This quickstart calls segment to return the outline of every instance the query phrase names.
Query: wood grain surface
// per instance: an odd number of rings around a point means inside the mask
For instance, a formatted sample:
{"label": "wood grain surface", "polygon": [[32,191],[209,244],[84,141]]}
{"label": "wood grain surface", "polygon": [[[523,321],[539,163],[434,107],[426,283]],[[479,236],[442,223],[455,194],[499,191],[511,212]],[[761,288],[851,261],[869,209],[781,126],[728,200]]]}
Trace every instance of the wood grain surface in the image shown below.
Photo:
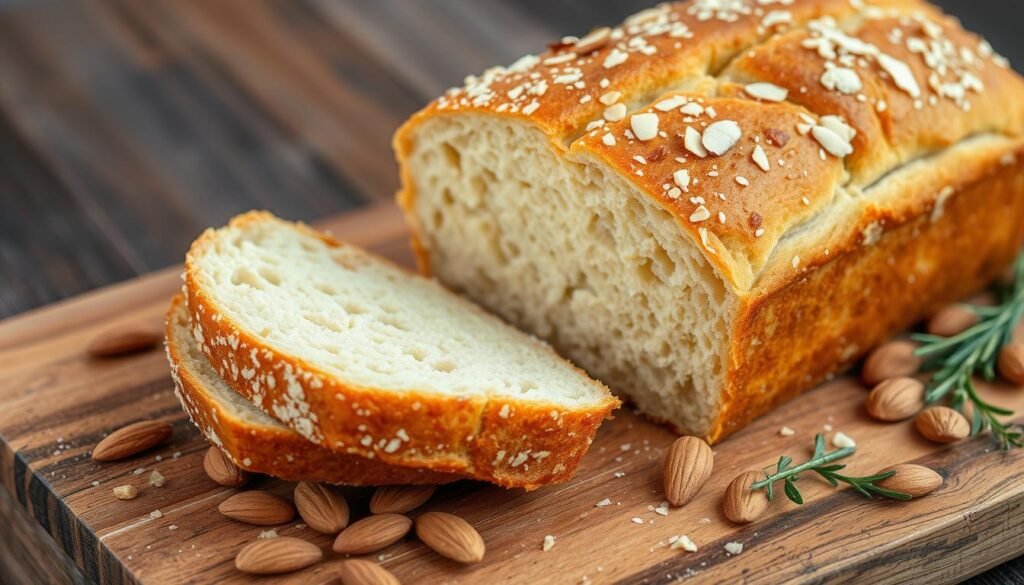
{"label": "wood grain surface", "polygon": [[[1024,552],[1024,451],[1002,452],[984,437],[953,447],[939,447],[920,438],[909,422],[884,426],[864,415],[865,389],[844,377],[782,407],[715,448],[715,474],[693,503],[662,516],[653,510],[662,503],[661,464],[673,434],[624,410],[603,426],[576,479],[529,494],[466,481],[443,487],[424,509],[457,512],[480,530],[490,551],[482,563],[466,568],[441,558],[410,537],[384,551],[380,561],[406,583],[479,582],[524,583],[670,583],[687,576],[720,583],[957,581]],[[130,322],[158,327],[171,295],[179,288],[178,269],[173,269],[0,323],[0,448],[0,482],[73,559],[87,579],[108,583],[249,582],[232,567],[233,555],[263,529],[221,518],[215,507],[235,491],[209,481],[201,469],[206,445],[177,405],[162,351],[114,360],[89,359],[83,348],[106,329]],[[895,463],[915,461],[937,469],[947,480],[939,492],[909,503],[867,501],[847,490],[835,490],[808,475],[801,483],[808,503],[800,508],[779,497],[765,519],[746,527],[730,524],[720,511],[723,488],[740,471],[771,466],[780,454],[807,457],[814,434],[830,427],[857,438],[859,453],[849,461],[851,473],[868,474]],[[402,222],[393,207],[377,207],[326,224],[337,235],[409,264]],[[87,455],[99,439],[124,424],[145,419],[168,420],[176,429],[171,443],[122,463],[97,464]],[[327,561],[281,582],[308,583],[329,580],[340,558],[329,554]],[[991,386],[985,394],[999,404],[1024,411],[1024,390]],[[292,522],[278,529],[278,534],[300,536],[327,548],[330,540]],[[668,548],[669,536],[688,534],[701,548],[693,555]],[[345,489],[356,517],[365,514],[370,489]],[[113,486],[137,485],[141,495],[130,502],[113,498]],[[264,478],[254,485],[289,497],[292,485]],[[165,487],[151,487],[146,480],[153,469],[168,478]],[[540,545],[547,534],[557,537],[554,549],[543,553]],[[728,555],[726,542],[744,543],[742,555]],[[791,438],[778,434],[784,424],[797,430]],[[594,506],[607,497],[612,506]]]}
{"label": "wood grain surface", "polygon": [[[463,76],[540,49],[551,39],[614,22],[652,2],[641,0],[183,0],[162,3],[125,0],[0,0],[0,267],[0,318],[176,264],[196,232],[249,208],[269,208],[286,217],[309,220],[389,200],[397,182],[388,142],[393,128],[410,113]],[[3,473],[23,488],[0,496],[0,561],[0,582],[23,583],[26,575],[47,576],[39,582],[82,582],[68,551],[81,566],[98,567],[97,548],[83,545],[86,534],[58,533],[54,527],[73,518],[56,502],[50,481],[26,462],[60,475],[60,470],[39,462],[42,451],[27,453],[0,428],[4,446]],[[938,0],[1017,63],[1024,62],[1019,26],[1024,6],[1013,2]],[[89,327],[110,308],[89,297],[79,309],[33,314],[29,322],[48,331]],[[52,373],[29,383],[0,364],[0,410],[17,419],[7,400],[44,386]],[[974,579],[979,583],[1024,583],[1024,560],[1018,559]],[[156,299],[175,280],[170,273],[131,285],[131,294]],[[390,230],[377,239],[389,254],[405,254],[405,245],[394,222],[367,223]],[[5,324],[0,331],[0,345],[7,347],[35,338],[26,329]],[[141,391],[146,395],[162,393],[155,377]],[[121,576],[121,560],[103,570]],[[949,579],[962,578],[969,571],[952,569]],[[57,536],[56,543],[38,529],[40,524]],[[30,351],[18,360],[37,359]]]}

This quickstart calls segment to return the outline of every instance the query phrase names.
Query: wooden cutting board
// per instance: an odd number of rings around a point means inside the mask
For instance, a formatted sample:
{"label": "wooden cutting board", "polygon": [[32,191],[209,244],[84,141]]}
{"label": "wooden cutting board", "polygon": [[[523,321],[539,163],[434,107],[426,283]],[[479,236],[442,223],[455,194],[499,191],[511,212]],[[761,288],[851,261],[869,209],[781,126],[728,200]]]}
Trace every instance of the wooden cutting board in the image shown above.
{"label": "wooden cutting board", "polygon": [[[1024,553],[1024,452],[1000,452],[986,436],[954,447],[938,447],[918,437],[910,423],[884,425],[870,421],[863,412],[865,389],[845,377],[819,388],[774,411],[716,448],[714,476],[690,505],[659,516],[662,458],[674,435],[624,409],[602,427],[575,480],[527,494],[467,481],[443,487],[425,509],[457,512],[479,529],[489,548],[484,562],[467,568],[443,559],[411,537],[383,551],[380,561],[406,583],[666,583],[691,577],[700,582],[755,583],[846,581],[878,583],[916,581],[953,582]],[[83,349],[99,332],[121,323],[140,322],[159,328],[169,299],[181,284],[178,267],[0,322],[0,482],[92,579],[102,582],[195,583],[248,582],[233,566],[233,555],[263,529],[229,521],[216,513],[217,504],[234,492],[208,481],[201,468],[206,444],[177,405],[162,351],[102,362],[87,358]],[[894,463],[915,462],[933,467],[947,479],[943,487],[928,497],[907,503],[868,501],[847,490],[834,490],[808,474],[801,483],[807,503],[799,507],[779,497],[763,520],[744,528],[728,523],[720,510],[724,486],[741,471],[771,466],[782,453],[799,460],[808,456],[814,435],[828,427],[856,438],[859,452],[847,461],[852,473],[867,474]],[[409,265],[404,228],[395,209],[379,208],[323,223],[337,235]],[[88,453],[102,436],[127,423],[153,417],[173,422],[176,434],[169,444],[131,460],[109,464],[93,464]],[[282,581],[298,583],[328,582],[339,559],[329,553],[324,563]],[[995,402],[1024,413],[1024,390],[999,387],[984,391]],[[295,523],[277,529],[278,534],[303,537],[328,548],[329,540]],[[355,518],[365,514],[369,489],[346,489]],[[701,547],[694,554],[668,548],[669,537],[686,533]],[[115,500],[111,488],[125,483],[139,486],[140,496],[130,501]],[[267,478],[254,485],[289,495],[292,486]],[[159,470],[168,480],[163,488],[148,487],[150,470]],[[729,555],[723,547],[730,541],[744,544],[741,555]],[[554,535],[557,543],[546,553],[540,549],[545,535]],[[797,432],[788,438],[778,434],[784,424]],[[612,505],[595,507],[607,497]]]}

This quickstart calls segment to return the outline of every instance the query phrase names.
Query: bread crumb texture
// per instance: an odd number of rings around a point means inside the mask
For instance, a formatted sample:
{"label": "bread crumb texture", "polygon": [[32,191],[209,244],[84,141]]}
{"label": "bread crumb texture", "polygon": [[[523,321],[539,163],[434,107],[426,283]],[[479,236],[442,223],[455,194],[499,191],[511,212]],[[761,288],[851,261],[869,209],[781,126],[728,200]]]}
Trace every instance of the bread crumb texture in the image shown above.
{"label": "bread crumb texture", "polygon": [[[620,25],[562,39],[545,52],[469,77],[409,120],[394,137],[404,183],[399,198],[413,227],[420,268],[544,340],[655,418],[669,422],[681,432],[718,439],[773,405],[852,363],[862,353],[936,304],[976,290],[1013,256],[1024,232],[1019,161],[1024,115],[1024,84],[990,45],[926,2],[915,0],[695,0],[667,3],[635,14]],[[972,249],[971,260],[954,248]]]}
{"label": "bread crumb texture", "polygon": [[186,292],[193,338],[220,378],[254,405],[308,440],[334,451],[407,467],[466,475],[511,486],[532,487],[570,477],[601,422],[618,403],[606,387],[560,357],[546,343],[522,333],[431,280],[407,272],[386,261],[297,224],[282,221],[266,213],[256,212],[234,218],[228,227],[209,231],[193,244],[186,261]]}

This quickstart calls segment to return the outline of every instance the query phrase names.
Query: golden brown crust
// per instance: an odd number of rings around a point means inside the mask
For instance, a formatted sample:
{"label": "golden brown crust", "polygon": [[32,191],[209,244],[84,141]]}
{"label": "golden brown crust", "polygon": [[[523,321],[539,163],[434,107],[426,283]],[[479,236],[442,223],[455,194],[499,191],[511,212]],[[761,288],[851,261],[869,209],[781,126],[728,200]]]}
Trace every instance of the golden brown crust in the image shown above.
{"label": "golden brown crust", "polygon": [[878,209],[869,221],[884,221],[891,227],[875,244],[837,251],[832,260],[811,261],[816,266],[787,281],[786,285],[752,294],[745,299],[731,336],[733,341],[721,409],[708,439],[721,439],[773,407],[852,365],[873,347],[949,303],[969,296],[1003,273],[1016,256],[1024,240],[1024,143],[1018,141],[1010,151],[1004,148],[957,166],[952,159],[939,177],[912,177],[923,195],[941,191],[943,183],[950,188],[941,208],[930,207],[898,216]]}
{"label": "golden brown crust", "polygon": [[[871,56],[857,59],[847,67],[864,88],[850,93],[826,88],[821,81],[827,66],[834,67],[837,60],[828,60],[804,45],[815,40],[816,35],[804,30],[782,35],[746,52],[733,63],[727,73],[751,81],[769,82],[789,90],[788,100],[819,114],[840,114],[858,132],[853,141],[854,152],[845,160],[856,184],[863,186],[871,183],[890,170],[919,156],[943,149],[971,135],[987,132],[1019,135],[1024,125],[1024,109],[1020,106],[1024,85],[1017,74],[993,60],[976,55],[983,39],[964,30],[951,18],[932,14],[932,18],[894,17],[870,19],[858,27],[855,36],[909,67],[921,93],[917,98],[895,85],[890,74]],[[917,39],[927,47],[932,37],[956,50],[968,49],[973,56],[967,64],[947,56],[946,73],[940,76],[937,68],[929,67],[919,53],[911,50],[909,39]],[[942,91],[952,93],[964,91],[963,99],[940,96],[935,91],[942,84],[951,84]],[[962,75],[970,75],[980,83],[979,89],[959,83]]]}
{"label": "golden brown crust", "polygon": [[[765,263],[775,244],[789,228],[811,218],[831,201],[821,194],[835,192],[845,176],[842,162],[834,157],[820,158],[818,143],[798,136],[796,127],[809,112],[787,103],[764,103],[738,98],[708,98],[686,93],[670,93],[642,112],[658,112],[657,104],[668,102],[676,96],[687,99],[715,116],[661,116],[659,127],[666,135],[643,143],[609,146],[602,141],[606,133],[621,137],[631,124],[628,120],[606,125],[601,132],[583,137],[573,145],[573,151],[590,152],[672,212],[679,224],[709,256],[724,258],[716,263],[729,279],[749,288],[756,273]],[[738,122],[744,134],[723,156],[694,157],[684,144],[685,129],[727,120]],[[685,192],[677,187],[672,174],[681,169],[687,170],[691,183]],[[766,172],[754,162],[753,152],[759,148],[773,168]]]}
{"label": "golden brown crust", "polygon": [[[474,114],[498,116],[539,127],[549,138],[554,149],[582,157],[591,155],[670,211],[730,287],[739,292],[750,290],[770,263],[773,249],[809,216],[828,207],[835,199],[837,180],[863,187],[907,161],[939,151],[972,135],[989,132],[1015,136],[1024,131],[1024,83],[986,43],[925,2],[917,0],[795,0],[784,5],[764,5],[753,0],[722,3],[695,0],[661,5],[630,19],[612,31],[605,46],[572,59],[573,47],[567,43],[508,68],[495,68],[446,94],[412,117],[395,135],[395,150],[403,169],[403,189],[397,198],[412,220],[414,248],[422,269],[428,260],[412,212],[415,194],[407,163],[421,123],[437,116]],[[731,149],[723,156],[700,159],[686,153],[679,134],[687,125],[701,131],[714,122],[730,119],[740,124],[745,157]],[[782,118],[781,112],[810,114],[810,118],[782,128],[794,144],[785,147],[797,155],[783,167],[770,155],[771,172],[751,167],[750,154],[755,137],[767,151],[762,117]],[[729,114],[686,116],[676,111],[657,112],[651,108],[677,92],[679,86],[713,104],[724,96],[747,101]],[[838,116],[856,132],[849,157],[827,154],[811,129],[827,116]],[[673,166],[705,179],[713,172],[719,176],[715,189],[693,188],[681,201],[665,198],[666,172]],[[829,67],[849,68],[863,88],[849,93],[824,86],[825,59],[819,55],[832,50]],[[656,112],[664,135],[645,142],[629,138],[633,114]],[[788,91],[784,104],[769,104],[744,90],[750,82],[767,82]],[[688,197],[702,197],[713,219],[696,226],[690,219],[696,206]],[[662,145],[670,152],[654,175],[638,175]],[[621,121],[605,121],[603,111],[614,103],[630,107]],[[756,190],[736,182],[738,176],[750,180],[762,174],[764,181]],[[629,56],[609,68],[604,64],[615,51]],[[915,92],[898,73],[904,66],[911,72]],[[801,186],[794,190],[794,177],[806,173]],[[612,147],[601,140],[609,133],[616,139]],[[852,174],[837,179],[835,172],[844,168]],[[807,150],[825,159],[816,162]],[[749,221],[755,211],[762,220]]]}
{"label": "golden brown crust", "polygon": [[[572,409],[541,402],[477,396],[459,397],[419,391],[397,392],[353,386],[296,357],[274,351],[263,342],[237,327],[208,295],[200,283],[195,263],[218,236],[210,229],[195,242],[187,255],[185,278],[190,317],[202,349],[223,379],[241,395],[255,401],[264,411],[300,432],[305,438],[337,452],[362,456],[396,465],[460,474],[505,486],[531,489],[571,478],[600,424],[620,402],[608,393],[605,401],[591,408]],[[251,222],[280,221],[266,213],[254,212],[232,219],[231,227],[242,227]],[[288,223],[336,247],[344,244],[303,226]],[[467,310],[481,310],[467,302]]]}
{"label": "golden brown crust", "polygon": [[238,466],[248,471],[272,476],[291,481],[310,481],[343,485],[441,484],[459,480],[462,476],[426,470],[396,466],[358,456],[337,453],[310,442],[294,431],[274,426],[263,425],[247,420],[229,406],[216,398],[216,393],[207,388],[202,376],[190,364],[185,347],[195,341],[188,339],[179,339],[176,330],[183,326],[174,322],[188,320],[184,299],[179,295],[172,300],[167,316],[165,331],[167,352],[178,398],[189,417],[209,442],[219,448]]}

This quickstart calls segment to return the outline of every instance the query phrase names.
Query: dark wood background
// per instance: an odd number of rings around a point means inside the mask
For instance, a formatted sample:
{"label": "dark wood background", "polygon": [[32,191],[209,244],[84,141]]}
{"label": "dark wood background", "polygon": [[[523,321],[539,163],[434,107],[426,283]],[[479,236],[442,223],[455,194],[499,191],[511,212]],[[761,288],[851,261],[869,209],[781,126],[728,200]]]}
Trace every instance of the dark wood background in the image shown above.
{"label": "dark wood background", "polygon": [[[609,0],[0,0],[0,318],[180,262],[188,243],[202,229],[250,208],[266,208],[288,218],[309,220],[373,204],[389,205],[398,180],[390,148],[390,134],[404,118],[463,76],[537,50],[561,34],[580,34],[597,25],[612,23],[652,2]],[[1016,63],[1024,63],[1024,40],[1020,34],[1024,5],[1016,0],[941,0],[944,5]],[[8,505],[7,495],[0,492],[0,527],[0,559],[0,582],[21,583],[21,576],[4,570],[5,560],[54,543]],[[1024,558],[973,579],[978,583],[1024,583]]]}

